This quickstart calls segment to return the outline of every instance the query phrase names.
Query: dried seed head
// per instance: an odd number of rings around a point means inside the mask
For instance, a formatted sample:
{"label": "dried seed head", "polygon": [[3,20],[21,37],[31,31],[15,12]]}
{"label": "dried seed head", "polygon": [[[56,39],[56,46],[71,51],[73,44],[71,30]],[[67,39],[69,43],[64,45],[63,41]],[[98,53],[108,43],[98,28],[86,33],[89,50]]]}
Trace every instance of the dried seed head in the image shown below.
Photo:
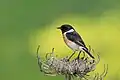
{"label": "dried seed head", "polygon": [[[83,78],[87,79],[86,77],[88,73],[94,71],[96,67],[97,63],[98,64],[100,60],[99,54],[98,56],[98,60],[94,61],[96,60],[85,58],[83,56],[82,60],[81,58],[77,59],[79,58],[76,58],[70,61],[68,61],[68,57],[62,58],[61,59],[57,58],[54,54],[54,48],[53,48],[51,53],[47,53],[46,56],[46,60],[44,61],[42,61],[38,55],[38,53],[39,47],[37,50],[37,56],[38,64],[40,68],[40,71],[43,72],[44,72],[44,74],[53,76],[60,75],[64,75],[66,78],[66,80],[70,80],[75,77],[79,77],[80,79]],[[95,73],[95,77],[91,80],[103,80],[103,79],[107,73],[107,68],[102,75],[97,74],[97,76]]]}

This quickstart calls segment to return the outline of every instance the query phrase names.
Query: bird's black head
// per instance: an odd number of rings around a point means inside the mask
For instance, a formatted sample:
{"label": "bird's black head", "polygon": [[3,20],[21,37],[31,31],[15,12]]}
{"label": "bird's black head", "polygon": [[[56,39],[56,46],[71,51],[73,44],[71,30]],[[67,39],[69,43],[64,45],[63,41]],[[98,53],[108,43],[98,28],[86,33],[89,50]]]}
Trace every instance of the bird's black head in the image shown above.
{"label": "bird's black head", "polygon": [[63,26],[56,28],[59,29],[63,32],[61,33],[63,33],[68,31],[72,29],[74,30],[74,29],[71,25],[67,24],[66,24],[62,25]]}

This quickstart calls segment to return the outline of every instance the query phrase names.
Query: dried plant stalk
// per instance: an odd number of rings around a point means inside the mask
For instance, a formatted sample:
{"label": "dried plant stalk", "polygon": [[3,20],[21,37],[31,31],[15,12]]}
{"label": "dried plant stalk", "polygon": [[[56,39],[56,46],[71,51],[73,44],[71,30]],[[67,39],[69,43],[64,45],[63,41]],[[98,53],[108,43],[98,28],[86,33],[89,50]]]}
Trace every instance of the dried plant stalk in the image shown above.
{"label": "dried plant stalk", "polygon": [[[96,60],[90,59],[87,57],[88,58],[83,57],[78,59],[79,58],[76,58],[70,61],[68,61],[68,57],[62,58],[60,59],[56,57],[54,52],[54,48],[53,48],[51,53],[47,53],[46,56],[46,60],[44,61],[43,62],[38,54],[39,48],[41,46],[38,46],[37,51],[37,58],[39,67],[41,72],[42,72],[46,75],[54,76],[59,75],[63,75],[65,76],[65,80],[71,80],[77,78],[81,80],[83,79],[89,80],[103,80],[106,75],[108,70],[108,65],[106,69],[104,65],[104,70],[105,68],[104,72],[101,75],[97,73],[98,74],[94,74],[96,75],[90,79],[90,78],[88,79],[87,76],[89,75],[86,75],[90,72],[93,72],[95,70],[96,66],[99,62],[100,61],[100,57],[98,54],[98,59]],[[91,47],[90,50],[91,52]]]}

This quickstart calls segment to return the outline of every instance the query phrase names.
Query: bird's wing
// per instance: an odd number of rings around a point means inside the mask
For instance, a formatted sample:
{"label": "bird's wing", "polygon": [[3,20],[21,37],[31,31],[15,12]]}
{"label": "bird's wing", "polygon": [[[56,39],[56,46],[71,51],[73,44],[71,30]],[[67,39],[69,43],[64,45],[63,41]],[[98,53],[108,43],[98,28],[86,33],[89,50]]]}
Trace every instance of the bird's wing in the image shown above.
{"label": "bird's wing", "polygon": [[70,40],[74,42],[80,46],[82,46],[84,51],[91,57],[94,59],[94,55],[93,57],[90,52],[89,53],[87,46],[86,48],[85,44],[80,36],[77,32],[69,32],[71,33],[66,33],[66,37]]}
{"label": "bird's wing", "polygon": [[66,37],[70,40],[81,46],[86,48],[85,44],[82,39],[78,33],[74,31],[75,32],[66,33]]}

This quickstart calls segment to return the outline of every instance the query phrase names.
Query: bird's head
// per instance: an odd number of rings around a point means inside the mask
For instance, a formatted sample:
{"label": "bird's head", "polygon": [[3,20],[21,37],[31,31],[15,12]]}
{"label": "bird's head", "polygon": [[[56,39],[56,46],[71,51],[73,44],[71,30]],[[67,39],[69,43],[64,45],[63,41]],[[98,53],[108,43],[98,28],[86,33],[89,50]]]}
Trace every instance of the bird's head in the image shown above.
{"label": "bird's head", "polygon": [[58,30],[59,28],[62,32],[63,33],[68,32],[72,31],[70,32],[74,31],[74,29],[71,25],[67,24],[63,24],[65,25],[61,25],[61,27],[57,27]]}

